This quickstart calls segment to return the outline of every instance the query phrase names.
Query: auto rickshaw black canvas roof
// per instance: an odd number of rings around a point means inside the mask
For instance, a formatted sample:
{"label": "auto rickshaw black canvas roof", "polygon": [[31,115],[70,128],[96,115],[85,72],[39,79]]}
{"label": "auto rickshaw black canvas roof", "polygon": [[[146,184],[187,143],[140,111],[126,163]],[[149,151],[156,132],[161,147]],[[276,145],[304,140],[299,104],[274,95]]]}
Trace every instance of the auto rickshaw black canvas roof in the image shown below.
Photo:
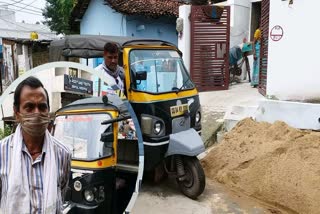
{"label": "auto rickshaw black canvas roof", "polygon": [[125,116],[130,115],[126,106],[124,102],[128,102],[129,101],[124,101],[120,99],[117,95],[108,95],[108,101],[107,105],[103,100],[103,97],[96,97],[81,99],[71,103],[59,109],[56,113],[61,113],[67,111],[77,110],[92,109],[103,109],[108,110],[119,111],[119,115],[120,114]]}
{"label": "auto rickshaw black canvas roof", "polygon": [[159,40],[141,38],[129,37],[115,36],[93,35],[70,35],[64,37],[66,38],[59,40],[55,40],[50,43],[49,52],[49,59],[51,62],[56,61],[63,61],[67,60],[67,57],[92,58],[96,58],[103,57],[103,53],[104,45],[108,42],[113,42],[118,44],[119,48],[130,45],[167,45],[176,47],[175,45],[165,41]]}

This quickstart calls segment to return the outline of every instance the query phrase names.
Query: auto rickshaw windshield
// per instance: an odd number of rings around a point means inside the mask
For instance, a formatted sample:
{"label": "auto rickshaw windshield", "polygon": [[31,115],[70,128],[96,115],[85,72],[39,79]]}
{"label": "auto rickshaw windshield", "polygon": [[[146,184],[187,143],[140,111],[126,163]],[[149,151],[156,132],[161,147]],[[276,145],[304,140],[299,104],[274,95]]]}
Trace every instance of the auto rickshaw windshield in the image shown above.
{"label": "auto rickshaw windshield", "polygon": [[54,136],[70,149],[72,153],[72,158],[75,159],[92,160],[104,157],[108,157],[112,155],[112,150],[113,142],[104,142],[100,141],[102,133],[111,132],[113,131],[112,124],[101,125],[101,122],[112,118],[109,114],[104,113],[102,114],[96,114],[62,115],[57,117],[55,121]]}
{"label": "auto rickshaw windshield", "polygon": [[[130,65],[131,87],[136,90],[141,91],[152,93],[163,93],[194,88],[194,85],[191,80],[184,66],[181,58],[177,51],[173,50],[157,50],[151,49],[149,50],[132,50],[129,55]],[[139,78],[141,73],[147,73],[143,78]]]}

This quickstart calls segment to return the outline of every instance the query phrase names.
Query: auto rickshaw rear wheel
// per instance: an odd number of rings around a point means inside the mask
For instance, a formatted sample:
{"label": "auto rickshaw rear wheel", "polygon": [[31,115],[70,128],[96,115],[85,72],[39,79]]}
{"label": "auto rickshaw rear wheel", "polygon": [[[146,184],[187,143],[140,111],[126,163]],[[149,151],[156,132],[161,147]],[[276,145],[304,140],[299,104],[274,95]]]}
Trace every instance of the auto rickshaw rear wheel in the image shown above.
{"label": "auto rickshaw rear wheel", "polygon": [[183,158],[183,162],[185,174],[182,179],[177,178],[177,182],[180,188],[181,192],[191,199],[197,199],[198,196],[201,195],[204,190],[205,186],[205,175],[202,167],[197,157],[190,157],[184,156]]}

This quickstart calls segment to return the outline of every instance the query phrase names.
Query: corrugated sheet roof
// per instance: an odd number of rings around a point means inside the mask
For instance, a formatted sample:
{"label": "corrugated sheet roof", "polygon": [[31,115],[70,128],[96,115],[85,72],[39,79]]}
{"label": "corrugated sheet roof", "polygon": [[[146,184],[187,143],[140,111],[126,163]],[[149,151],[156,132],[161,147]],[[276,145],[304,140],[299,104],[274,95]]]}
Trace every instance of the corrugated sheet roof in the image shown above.
{"label": "corrugated sheet roof", "polygon": [[21,39],[30,39],[30,33],[34,31],[38,33],[38,40],[51,40],[58,39],[58,36],[53,32],[48,27],[44,25],[36,24],[21,23],[13,21],[0,19],[0,38]]}

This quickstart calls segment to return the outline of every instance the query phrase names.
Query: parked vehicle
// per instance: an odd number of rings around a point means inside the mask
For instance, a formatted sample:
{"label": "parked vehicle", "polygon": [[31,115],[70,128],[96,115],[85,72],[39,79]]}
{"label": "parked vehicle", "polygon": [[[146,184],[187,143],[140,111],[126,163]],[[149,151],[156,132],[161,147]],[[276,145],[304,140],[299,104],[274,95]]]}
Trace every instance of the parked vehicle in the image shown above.
{"label": "parked vehicle", "polygon": [[[69,186],[65,200],[64,209],[64,213],[93,213],[97,214],[102,213],[123,213],[130,199],[134,189],[138,171],[138,148],[137,141],[128,141],[118,139],[119,122],[129,119],[130,117],[123,103],[118,96],[114,95],[107,95],[109,96],[82,99],[72,103],[64,107],[57,111],[55,121],[52,132],[54,136],[70,148],[72,155],[71,172]],[[129,158],[123,159],[125,149],[130,149],[132,154]]]}
{"label": "parked vehicle", "polygon": [[88,58],[103,57],[103,47],[106,42],[115,42],[121,47],[120,60],[119,64],[125,69],[125,93],[137,116],[140,125],[144,143],[144,152],[145,158],[144,169],[146,172],[153,171],[160,171],[154,169],[163,169],[168,173],[175,176],[181,190],[188,197],[195,199],[204,191],[205,185],[205,177],[203,169],[197,157],[201,153],[205,150],[204,145],[200,137],[201,131],[201,111],[198,93],[184,65],[181,53],[175,45],[164,41],[143,39],[134,41],[132,37],[88,36],[66,36],[65,39],[51,42],[50,49],[50,55],[51,61],[67,60],[71,57]]}

